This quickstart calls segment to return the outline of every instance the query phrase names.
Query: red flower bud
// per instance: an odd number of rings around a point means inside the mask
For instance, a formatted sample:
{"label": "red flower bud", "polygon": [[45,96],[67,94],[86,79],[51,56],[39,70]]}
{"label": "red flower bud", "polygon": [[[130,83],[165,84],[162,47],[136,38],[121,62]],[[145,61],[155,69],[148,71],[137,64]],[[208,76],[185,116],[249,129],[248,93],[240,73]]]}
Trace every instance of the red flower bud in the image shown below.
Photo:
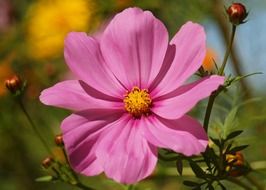
{"label": "red flower bud", "polygon": [[244,5],[240,3],[234,3],[227,9],[227,13],[229,17],[230,22],[235,25],[238,25],[244,23],[245,21],[244,22],[245,18],[249,15],[248,14]]}
{"label": "red flower bud", "polygon": [[14,94],[22,89],[22,82],[20,78],[16,75],[13,76],[5,81],[5,85],[8,90],[12,93]]}
{"label": "red flower bud", "polygon": [[45,158],[42,162],[42,166],[46,169],[47,169],[51,166],[54,161],[54,159],[50,157]]}
{"label": "red flower bud", "polygon": [[59,146],[63,146],[64,144],[63,140],[63,136],[61,135],[56,135],[55,138],[55,144]]}

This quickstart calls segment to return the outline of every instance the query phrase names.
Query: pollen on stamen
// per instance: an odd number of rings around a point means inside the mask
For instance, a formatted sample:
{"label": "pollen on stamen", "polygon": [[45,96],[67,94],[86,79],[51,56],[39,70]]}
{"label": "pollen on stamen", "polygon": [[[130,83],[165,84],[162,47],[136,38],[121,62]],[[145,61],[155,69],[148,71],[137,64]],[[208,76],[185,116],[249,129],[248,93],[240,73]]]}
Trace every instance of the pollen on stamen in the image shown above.
{"label": "pollen on stamen", "polygon": [[125,110],[129,113],[134,117],[136,118],[140,118],[143,115],[149,115],[150,113],[150,109],[152,105],[152,101],[148,92],[148,90],[144,89],[141,90],[140,88],[136,87],[134,87],[130,92],[126,92],[125,96],[124,97]]}

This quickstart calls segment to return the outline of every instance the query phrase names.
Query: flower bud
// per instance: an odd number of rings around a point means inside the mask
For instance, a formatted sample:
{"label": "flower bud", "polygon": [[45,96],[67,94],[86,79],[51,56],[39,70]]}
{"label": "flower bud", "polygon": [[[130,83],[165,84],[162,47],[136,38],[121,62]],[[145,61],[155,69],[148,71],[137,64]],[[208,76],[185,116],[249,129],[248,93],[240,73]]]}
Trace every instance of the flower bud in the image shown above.
{"label": "flower bud", "polygon": [[246,21],[244,21],[247,16],[248,16],[248,12],[247,14],[246,9],[244,5],[240,3],[233,3],[231,6],[230,5],[226,11],[229,17],[230,22],[234,25],[238,25],[243,23]]}
{"label": "flower bud", "polygon": [[242,153],[241,152],[237,152],[234,154],[227,154],[226,156],[226,160],[228,164],[235,166],[239,166],[244,165],[244,158]]}
{"label": "flower bud", "polygon": [[20,78],[16,75],[13,76],[5,81],[5,85],[8,90],[13,94],[17,93],[17,92],[21,91],[22,87],[22,82]]}
{"label": "flower bud", "polygon": [[248,168],[245,166],[244,162],[244,158],[242,154],[243,153],[237,152],[234,154],[227,154],[226,156],[226,160],[227,164],[225,168],[225,171],[228,172],[228,175],[234,177],[242,176],[248,172]]}
{"label": "flower bud", "polygon": [[60,134],[61,135],[56,135],[55,138],[55,144],[59,146],[63,146],[64,144],[63,140],[63,136]]}
{"label": "flower bud", "polygon": [[53,164],[54,160],[52,157],[49,157],[45,158],[42,162],[42,166],[46,169],[47,169]]}

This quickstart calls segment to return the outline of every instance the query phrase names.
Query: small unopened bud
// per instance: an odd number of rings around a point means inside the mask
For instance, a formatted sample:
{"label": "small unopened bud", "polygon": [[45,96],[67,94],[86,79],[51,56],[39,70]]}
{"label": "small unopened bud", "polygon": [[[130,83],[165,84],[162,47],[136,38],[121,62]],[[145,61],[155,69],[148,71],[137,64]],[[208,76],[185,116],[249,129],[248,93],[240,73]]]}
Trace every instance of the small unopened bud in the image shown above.
{"label": "small unopened bud", "polygon": [[244,164],[244,157],[242,153],[240,152],[236,152],[236,162],[234,162],[234,165],[237,166],[243,166]]}
{"label": "small unopened bud", "polygon": [[21,79],[16,75],[13,76],[5,81],[5,85],[8,90],[13,94],[14,94],[22,90],[22,86],[23,86]]}
{"label": "small unopened bud", "polygon": [[245,23],[245,19],[248,15],[248,14],[244,5],[240,3],[233,3],[231,6],[230,5],[226,11],[229,17],[230,22],[235,25],[239,25],[240,24]]}
{"label": "small unopened bud", "polygon": [[52,157],[49,157],[45,158],[42,162],[42,166],[46,169],[47,169],[53,164],[54,160]]}
{"label": "small unopened bud", "polygon": [[60,134],[61,135],[56,135],[55,138],[55,144],[59,146],[63,146],[64,144],[63,140],[63,136]]}
{"label": "small unopened bud", "polygon": [[242,153],[241,152],[237,152],[234,154],[228,154],[226,155],[226,159],[227,163],[233,166],[239,166],[244,165],[244,158]]}
{"label": "small unopened bud", "polygon": [[228,172],[228,175],[234,177],[236,177],[241,176],[245,174],[250,170],[245,166],[244,159],[244,158],[242,154],[243,153],[237,152],[234,154],[227,154],[226,156],[226,160],[227,164],[225,168],[226,172]]}

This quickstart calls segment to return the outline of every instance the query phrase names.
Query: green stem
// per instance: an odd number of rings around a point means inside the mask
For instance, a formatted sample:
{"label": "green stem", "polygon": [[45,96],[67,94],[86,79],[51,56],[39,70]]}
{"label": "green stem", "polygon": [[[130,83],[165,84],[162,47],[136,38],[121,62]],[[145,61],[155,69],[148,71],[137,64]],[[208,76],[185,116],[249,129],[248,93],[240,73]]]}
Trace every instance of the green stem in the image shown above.
{"label": "green stem", "polygon": [[[217,91],[213,92],[209,99],[207,106],[206,113],[205,111],[204,123],[203,125],[206,132],[208,131],[208,127],[211,114],[213,105],[215,100],[215,99],[220,92],[218,89]],[[223,61],[221,68],[219,70],[218,74],[220,75],[224,75],[224,70],[229,56],[231,51],[234,38],[236,30],[236,26],[234,24],[232,27],[232,32],[231,36],[230,41],[227,48]]]}
{"label": "green stem", "polygon": [[20,97],[18,97],[18,103],[21,109],[25,115],[27,119],[31,125],[33,130],[38,137],[40,141],[41,141],[43,145],[46,149],[48,153],[52,155],[53,154],[51,150],[47,144],[45,140],[41,135],[37,129],[37,128],[30,116],[25,107]]}
{"label": "green stem", "polygon": [[60,177],[60,173],[57,171],[55,167],[50,168],[52,169],[52,171],[57,175],[55,176],[59,178]]}
{"label": "green stem", "polygon": [[232,177],[233,178],[228,178],[227,180],[241,187],[246,190],[251,190],[253,189],[241,181],[237,179]]}
{"label": "green stem", "polygon": [[68,165],[70,165],[67,154],[65,148],[66,147],[61,147],[62,150],[66,161]]}
{"label": "green stem", "polygon": [[206,132],[208,131],[208,128],[210,117],[212,110],[213,105],[215,100],[216,95],[214,94],[212,94],[209,99],[207,106],[206,112],[205,114],[204,123],[203,125]]}
{"label": "green stem", "polygon": [[75,186],[79,187],[80,189],[87,190],[94,190],[93,188],[85,186],[83,183],[81,183],[78,177],[74,171],[73,172],[72,168],[67,168],[63,170],[64,166],[65,168],[64,164],[61,163],[57,161],[56,163],[58,164],[57,169],[53,167],[52,168],[52,169],[56,174],[62,182]]}
{"label": "green stem", "polygon": [[224,58],[223,63],[222,61],[222,65],[218,73],[220,75],[224,75],[224,70],[228,59],[232,48],[233,43],[236,30],[236,26],[234,25],[232,25],[232,31],[231,36],[228,47],[227,48]]}
{"label": "green stem", "polygon": [[249,175],[245,175],[244,177],[252,184],[259,190],[264,190],[264,186],[258,182],[255,178]]}

